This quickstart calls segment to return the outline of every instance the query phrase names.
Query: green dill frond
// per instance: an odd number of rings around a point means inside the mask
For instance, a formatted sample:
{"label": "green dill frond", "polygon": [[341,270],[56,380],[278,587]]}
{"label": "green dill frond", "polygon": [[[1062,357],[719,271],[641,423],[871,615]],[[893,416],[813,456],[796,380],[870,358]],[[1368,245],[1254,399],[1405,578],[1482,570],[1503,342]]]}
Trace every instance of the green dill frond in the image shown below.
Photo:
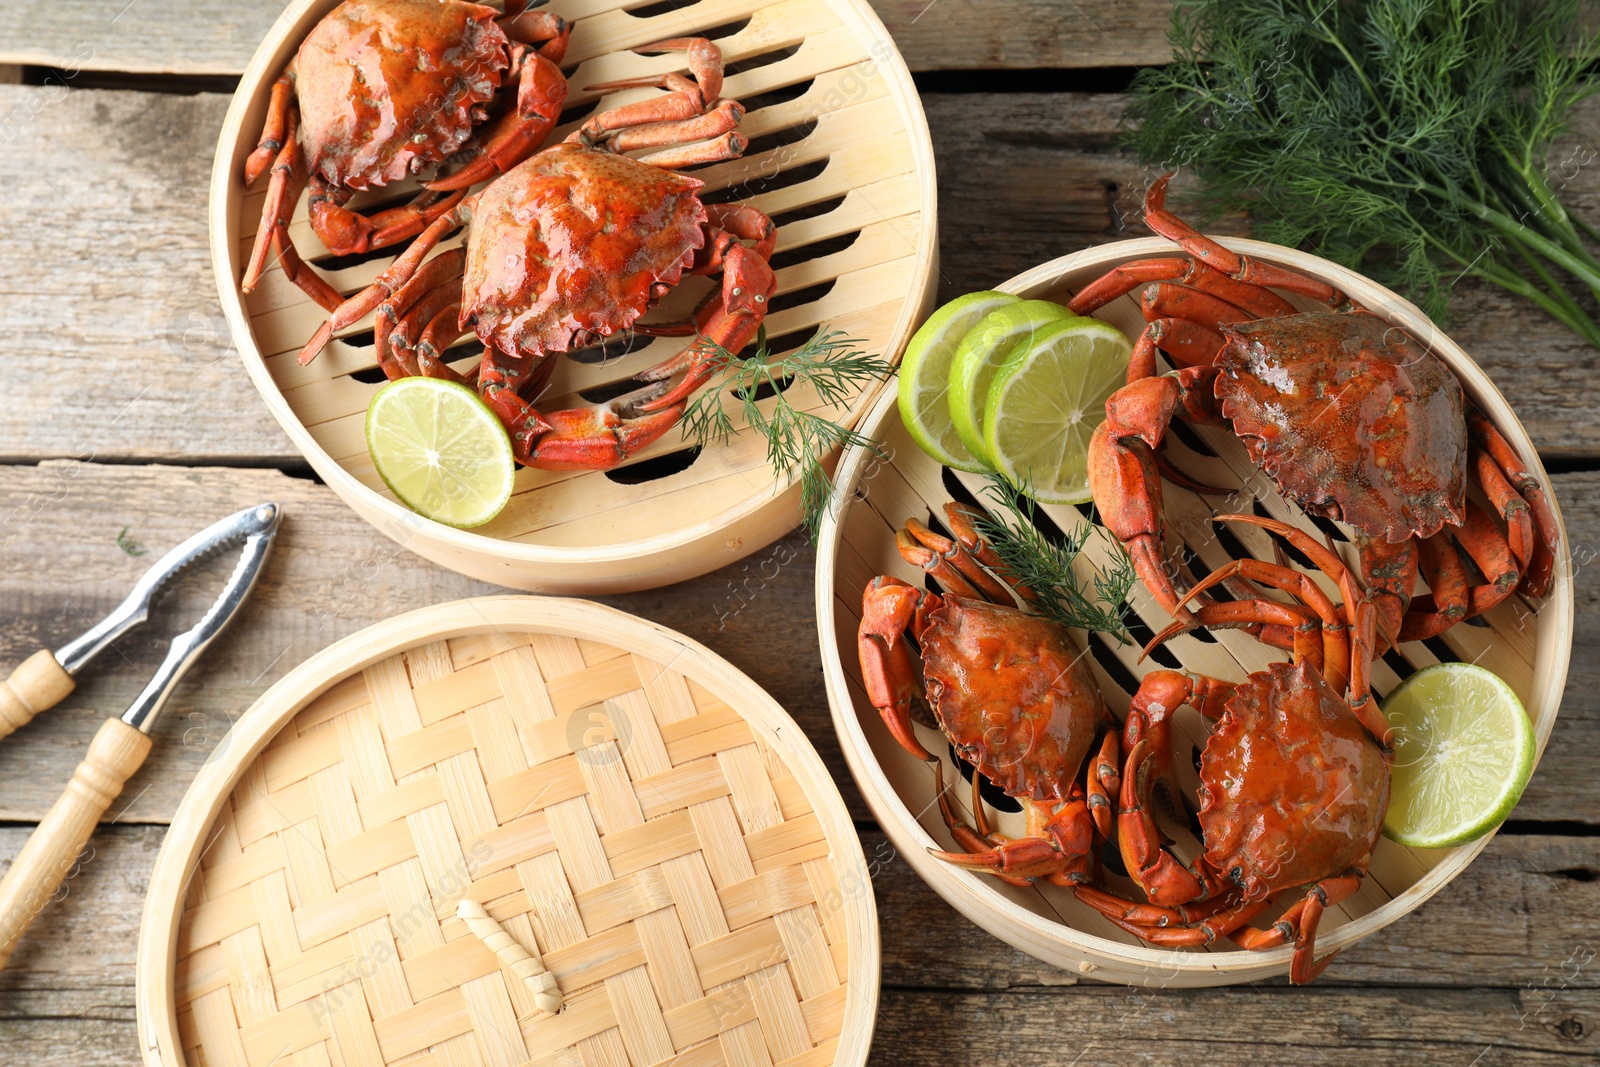
{"label": "green dill frond", "polygon": [[[1015,485],[998,473],[990,473],[982,493],[987,513],[973,522],[978,534],[993,547],[1016,585],[1033,590],[1035,597],[1030,606],[1035,612],[1068,627],[1109,634],[1126,643],[1130,638],[1123,619],[1129,609],[1125,601],[1136,577],[1132,562],[1120,545],[1108,538],[1116,553],[1109,570],[1078,562],[1086,541],[1098,527],[1086,525],[1079,534],[1066,533],[1061,544],[1043,534],[1037,523],[1037,506],[1025,487]],[[1087,581],[1079,574],[1087,569]]]}
{"label": "green dill frond", "polygon": [[703,447],[727,441],[735,431],[734,415],[728,410],[731,401],[750,429],[765,438],[768,461],[780,483],[798,473],[803,520],[809,536],[815,541],[832,492],[832,481],[824,463],[835,450],[849,444],[878,449],[874,441],[822,415],[798,409],[787,399],[786,390],[796,385],[810,384],[824,404],[837,409],[846,405],[865,387],[888,377],[894,369],[885,359],[859,350],[860,342],[839,331],[820,330],[801,348],[773,361],[763,328],[754,355],[746,359],[719,347],[720,369],[688,405],[681,423],[685,437]]}
{"label": "green dill frond", "polygon": [[1433,316],[1442,318],[1457,278],[1473,274],[1528,298],[1598,345],[1600,329],[1566,289],[1574,282],[1600,297],[1600,266],[1589,242],[1595,231],[1569,215],[1557,193],[1578,167],[1594,164],[1594,154],[1566,160],[1551,158],[1552,143],[1568,129],[1574,106],[1600,88],[1588,71],[1600,48],[1579,22],[1579,0],[1178,0],[1171,32],[1175,62],[1140,72],[1125,116],[1126,138],[1145,164],[1164,170],[1187,166],[1201,177],[1199,223],[1239,210],[1249,212],[1256,237],[1313,251],[1407,294]]}

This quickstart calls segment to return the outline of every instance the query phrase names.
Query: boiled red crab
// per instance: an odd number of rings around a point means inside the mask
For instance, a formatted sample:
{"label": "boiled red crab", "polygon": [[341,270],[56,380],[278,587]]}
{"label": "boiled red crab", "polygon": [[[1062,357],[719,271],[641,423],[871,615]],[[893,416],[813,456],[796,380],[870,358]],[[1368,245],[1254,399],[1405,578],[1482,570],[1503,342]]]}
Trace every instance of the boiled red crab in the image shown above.
{"label": "boiled red crab", "polygon": [[[1167,177],[1153,183],[1144,206],[1146,222],[1189,255],[1125,263],[1080,292],[1069,307],[1084,315],[1144,283],[1142,305],[1148,324],[1137,343],[1125,387],[1108,399],[1107,418],[1091,441],[1089,481],[1103,521],[1130,551],[1144,584],[1166,609],[1184,613],[1164,561],[1160,473],[1172,474],[1156,456],[1171,418],[1232,427],[1256,464],[1307,510],[1355,527],[1365,583],[1380,612],[1379,651],[1395,640],[1423,639],[1496,605],[1517,589],[1537,597],[1547,592],[1558,545],[1555,516],[1540,484],[1489,420],[1464,402],[1462,387],[1448,367],[1408,334],[1350,303],[1327,283],[1231,251],[1192,229],[1163,208]],[[1338,310],[1299,315],[1275,289],[1317,300]],[[1481,489],[1505,528],[1466,495],[1469,479]],[[1159,347],[1179,369],[1157,377],[1155,353]],[[1411,601],[1419,566],[1432,594]],[[1483,581],[1474,582],[1456,542],[1476,566]],[[1266,632],[1285,646],[1288,634],[1276,627]]]}
{"label": "boiled red crab", "polygon": [[[544,11],[525,12],[522,0],[507,3],[505,11],[460,0],[346,0],[315,25],[274,87],[261,139],[245,163],[247,185],[270,167],[272,176],[253,253],[241,286],[247,293],[259,282],[270,247],[276,249],[287,276],[331,311],[343,298],[300,260],[288,236],[288,222],[301,192],[309,183],[309,217],[314,230],[332,255],[346,255],[390,246],[415,235],[460,200],[454,192],[510,168],[542,143],[558,119],[567,84],[557,65],[564,56],[571,27],[559,17]],[[378,188],[407,177],[428,174],[453,157],[470,151],[478,156],[407,204],[365,216],[345,206],[356,192]],[[485,130],[497,92],[515,83],[515,98]]]}
{"label": "boiled red crab", "polygon": [[[963,853],[934,853],[953,864],[990,873],[1019,885],[1043,876],[1059,884],[1083,883],[1092,873],[1094,835],[1112,833],[1111,797],[1117,793],[1117,736],[1083,654],[1063,627],[1015,608],[1009,591],[985,567],[1003,576],[1001,562],[973,529],[974,511],[952,503],[945,512],[956,539],[944,537],[912,519],[897,538],[902,557],[924,568],[945,589],[943,595],[922,590],[890,576],[875,577],[865,590],[858,642],[866,693],[899,743],[920,760],[934,760],[917,738],[911,720],[921,691],[936,721],[959,755],[975,767],[973,807],[977,828],[962,823],[939,782],[940,811]],[[1027,814],[1027,836],[1010,841],[989,829],[978,793],[980,774],[1023,803]],[[907,639],[909,634],[921,652],[920,681]]]}
{"label": "boiled red crab", "polygon": [[[377,308],[375,335],[380,366],[391,379],[415,374],[463,380],[441,357],[465,328],[472,328],[486,347],[475,380],[480,393],[510,429],[518,462],[544,468],[603,468],[615,465],[667,432],[682,416],[686,400],[727,358],[755,338],[777,284],[768,262],[775,245],[774,225],[766,215],[742,205],[704,205],[697,194],[704,183],[670,168],[737,157],[748,144],[735,130],[744,112],[737,102],[718,99],[723,77],[721,52],[708,40],[693,38],[660,42],[639,51],[684,50],[693,74],[595,86],[600,90],[652,84],[668,93],[601,113],[561,144],[545,148],[439,216],[369,288],[346,301],[301,352],[301,363],[310,361],[334,333]],[[694,342],[669,360],[636,376],[641,388],[594,408],[539,413],[527,399],[546,384],[554,365],[548,355],[591,344],[631,325],[642,332],[695,334]],[[646,327],[635,321],[687,274],[722,273],[722,287],[692,322]],[[447,232],[470,222],[466,246],[423,261]],[[640,148],[660,149],[639,159],[619,154]]]}
{"label": "boiled red crab", "polygon": [[[1313,981],[1333,957],[1315,961],[1315,941],[1322,913],[1357,890],[1380,834],[1390,792],[1389,727],[1369,691],[1370,648],[1377,608],[1366,602],[1353,609],[1363,636],[1345,646],[1345,660],[1326,659],[1320,631],[1334,628],[1351,608],[1334,608],[1325,597],[1309,595],[1298,605],[1262,600],[1262,609],[1297,634],[1294,663],[1275,663],[1237,684],[1179,671],[1157,670],[1145,676],[1132,701],[1123,736],[1127,758],[1122,777],[1117,835],[1126,868],[1149,902],[1130,901],[1097,886],[1078,887],[1077,896],[1122,927],[1157,946],[1203,946],[1227,935],[1246,948],[1263,949],[1293,942],[1291,982]],[[1204,850],[1187,866],[1166,846],[1151,813],[1153,786],[1171,771],[1171,716],[1186,704],[1216,724],[1200,757],[1199,813]],[[1293,893],[1300,897],[1268,928],[1247,925],[1276,899]],[[1315,557],[1344,588],[1355,580],[1329,552]],[[1291,526],[1286,534],[1301,550],[1319,548],[1316,541]],[[1300,585],[1285,568],[1271,584],[1287,591]],[[1208,587],[1226,576],[1217,571],[1202,584]],[[1185,628],[1179,622],[1151,643]]]}

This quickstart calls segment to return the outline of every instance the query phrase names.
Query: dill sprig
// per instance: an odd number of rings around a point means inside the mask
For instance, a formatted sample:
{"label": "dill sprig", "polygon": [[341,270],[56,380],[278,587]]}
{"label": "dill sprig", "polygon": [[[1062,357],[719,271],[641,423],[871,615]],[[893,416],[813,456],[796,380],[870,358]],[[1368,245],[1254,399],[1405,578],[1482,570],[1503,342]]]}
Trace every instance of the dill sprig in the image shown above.
{"label": "dill sprig", "polygon": [[983,492],[987,514],[974,520],[976,531],[994,548],[1015,583],[1034,591],[1033,611],[1068,627],[1110,634],[1123,643],[1131,640],[1124,623],[1127,596],[1137,576],[1131,560],[1119,544],[1110,539],[1116,554],[1109,570],[1085,564],[1089,572],[1087,582],[1074,567],[1095,526],[1087,523],[1079,533],[1065,532],[1061,544],[1046,536],[1037,526],[1035,501],[1028,494],[1027,485],[1017,486],[999,473],[989,473]]}
{"label": "dill sprig", "polygon": [[1595,345],[1600,345],[1600,328],[1573,296],[1572,285],[1600,297],[1600,263],[1591,251],[1597,230],[1568,212],[1557,194],[1596,154],[1582,146],[1563,159],[1551,158],[1552,143],[1568,129],[1574,106],[1600,88],[1587,69],[1600,53],[1600,39],[1580,29],[1578,0],[1179,0],[1171,27],[1174,63],[1140,72],[1126,116],[1129,142],[1144,162],[1165,169],[1191,165],[1202,178],[1203,221],[1247,209],[1255,236],[1291,247],[1306,247],[1405,293],[1442,321],[1452,287],[1461,276],[1476,276],[1531,300]]}
{"label": "dill sprig", "polygon": [[682,422],[684,435],[702,446],[725,442],[735,431],[734,416],[727,408],[731,397],[748,426],[766,439],[767,457],[780,483],[798,470],[804,526],[815,542],[832,493],[832,480],[823,462],[835,449],[852,444],[879,450],[877,442],[824,416],[798,409],[786,399],[786,389],[806,382],[826,405],[837,409],[851,402],[867,384],[887,378],[894,370],[886,360],[858,349],[860,342],[839,331],[821,330],[796,351],[773,361],[763,327],[753,356],[746,359],[719,347],[721,365],[716,374],[687,407]]}

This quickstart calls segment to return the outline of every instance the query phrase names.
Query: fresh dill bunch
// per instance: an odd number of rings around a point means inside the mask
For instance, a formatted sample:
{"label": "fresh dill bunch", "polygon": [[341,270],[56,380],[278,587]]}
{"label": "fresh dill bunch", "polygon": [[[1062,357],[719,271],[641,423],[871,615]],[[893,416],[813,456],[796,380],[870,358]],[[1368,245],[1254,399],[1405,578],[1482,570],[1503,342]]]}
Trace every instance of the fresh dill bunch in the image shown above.
{"label": "fresh dill bunch", "polygon": [[1590,250],[1596,231],[1567,212],[1557,195],[1580,168],[1596,161],[1594,150],[1580,148],[1563,160],[1552,158],[1552,143],[1567,130],[1574,106],[1600,88],[1587,69],[1600,53],[1596,37],[1580,30],[1577,0],[1178,0],[1170,35],[1176,57],[1171,65],[1140,72],[1125,116],[1126,140],[1147,166],[1192,168],[1200,175],[1207,218],[1248,210],[1255,236],[1286,246],[1307,248],[1405,293],[1442,321],[1455,280],[1474,275],[1533,301],[1593,344],[1600,345],[1600,328],[1572,294],[1573,283],[1600,297],[1600,264]]}
{"label": "fresh dill bunch", "polygon": [[1032,610],[1067,627],[1110,634],[1125,644],[1130,638],[1124,622],[1127,596],[1137,576],[1129,556],[1114,540],[1116,558],[1108,570],[1091,566],[1087,583],[1073,567],[1095,526],[1087,523],[1079,534],[1066,532],[1062,544],[1048,538],[1036,524],[1036,502],[1027,494],[1027,486],[1017,486],[999,473],[988,473],[983,491],[987,513],[974,519],[975,530],[997,553],[1014,584],[1033,590]]}
{"label": "fresh dill bunch", "polygon": [[823,461],[837,448],[850,444],[881,450],[876,442],[822,415],[797,409],[787,398],[786,388],[809,383],[823,402],[834,409],[845,406],[868,384],[887,378],[894,370],[889,362],[859,350],[860,342],[839,331],[820,330],[798,350],[773,361],[763,327],[753,356],[745,359],[718,346],[719,370],[686,408],[682,421],[684,435],[702,447],[727,441],[735,431],[734,415],[729,410],[730,398],[750,428],[766,438],[767,458],[780,482],[799,470],[802,515],[809,537],[815,542],[832,493],[832,481]]}

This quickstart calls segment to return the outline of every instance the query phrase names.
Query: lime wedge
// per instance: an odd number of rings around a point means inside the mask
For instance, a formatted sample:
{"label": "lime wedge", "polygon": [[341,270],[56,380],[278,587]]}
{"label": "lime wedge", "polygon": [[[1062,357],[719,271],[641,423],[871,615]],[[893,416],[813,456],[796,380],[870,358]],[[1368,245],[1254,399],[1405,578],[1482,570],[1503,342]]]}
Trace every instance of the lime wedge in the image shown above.
{"label": "lime wedge", "polygon": [[1016,351],[1029,345],[1037,332],[1045,326],[1075,316],[1063,306],[1042,300],[1027,300],[1001,306],[983,317],[962,339],[953,358],[949,381],[949,403],[950,415],[958,436],[969,452],[988,468],[995,465],[984,441],[981,424],[985,401],[995,371]]}
{"label": "lime wedge", "polygon": [[402,502],[427,518],[458,527],[480,526],[495,517],[510,499],[515,471],[510,439],[503,424],[474,391],[458,383],[413,376],[388,383],[371,399],[366,420],[366,436],[370,454],[380,477]]}
{"label": "lime wedge", "polygon": [[1471,664],[1452,662],[1429,666],[1408,677],[1381,705],[1396,735],[1390,801],[1384,827],[1385,835],[1407,846],[1431,848],[1453,846],[1478,838],[1498,826],[1512,811],[1531,775],[1536,747],[1533,727],[1518,697],[1504,681],[1489,671]]}
{"label": "lime wedge", "polygon": [[994,458],[994,467],[1041,502],[1077,505],[1091,500],[1087,477],[1087,453],[1091,435],[1104,419],[1107,397],[1125,383],[1132,347],[1121,330],[1093,318],[1069,318],[1043,326],[996,371],[983,408],[982,424],[986,453]]}
{"label": "lime wedge", "polygon": [[990,312],[1003,305],[1020,302],[1020,297],[996,291],[979,291],[956,298],[935,311],[910,340],[901,364],[898,390],[900,415],[913,439],[926,452],[945,466],[974,472],[986,469],[962,443],[953,425],[947,397],[951,365],[957,348],[970,329]]}

